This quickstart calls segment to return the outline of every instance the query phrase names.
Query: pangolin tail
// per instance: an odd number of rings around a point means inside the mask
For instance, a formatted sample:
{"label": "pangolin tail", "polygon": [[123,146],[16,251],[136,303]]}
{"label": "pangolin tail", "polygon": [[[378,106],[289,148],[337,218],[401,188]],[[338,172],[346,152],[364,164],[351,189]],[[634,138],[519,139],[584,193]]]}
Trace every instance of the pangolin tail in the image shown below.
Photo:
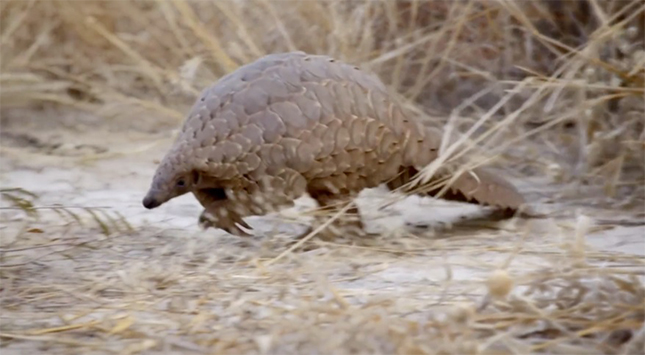
{"label": "pangolin tail", "polygon": [[[479,167],[463,173],[451,183],[452,176],[447,173],[438,173],[425,185],[417,190],[419,195],[425,195],[451,201],[465,202],[487,206],[497,209],[497,215],[503,218],[513,217],[525,204],[525,199],[511,183],[499,175],[486,168]],[[400,174],[386,185],[391,191],[403,187],[416,177],[419,171],[412,167],[405,167],[400,169]],[[451,185],[439,196],[447,183]]]}

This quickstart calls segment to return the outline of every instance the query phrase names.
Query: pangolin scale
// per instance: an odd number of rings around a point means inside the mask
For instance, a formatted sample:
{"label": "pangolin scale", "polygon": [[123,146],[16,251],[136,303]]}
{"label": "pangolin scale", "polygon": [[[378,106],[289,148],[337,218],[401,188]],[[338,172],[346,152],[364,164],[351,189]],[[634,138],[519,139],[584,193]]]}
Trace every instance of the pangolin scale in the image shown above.
{"label": "pangolin scale", "polygon": [[[400,105],[377,77],[354,66],[323,55],[311,55],[301,51],[267,55],[228,74],[202,92],[190,110],[178,137],[157,168],[149,190],[143,201],[144,207],[151,209],[185,193],[192,193],[204,208],[199,221],[237,235],[249,235],[238,226],[250,228],[242,219],[247,216],[261,215],[293,205],[293,201],[307,193],[323,207],[354,196],[362,190],[384,184],[391,189],[400,187],[436,158],[441,141],[441,132],[423,125],[419,120],[404,113]],[[475,168],[471,173],[461,175],[442,198],[494,206],[506,211],[516,211],[525,201],[516,188],[504,179],[482,168]]]}

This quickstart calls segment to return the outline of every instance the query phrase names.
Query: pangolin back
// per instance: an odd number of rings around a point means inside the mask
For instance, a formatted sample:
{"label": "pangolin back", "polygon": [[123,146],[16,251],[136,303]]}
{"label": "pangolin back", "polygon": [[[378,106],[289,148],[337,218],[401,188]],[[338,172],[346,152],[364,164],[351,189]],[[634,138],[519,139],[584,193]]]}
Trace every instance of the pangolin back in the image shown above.
{"label": "pangolin back", "polygon": [[307,55],[301,51],[269,55],[242,67],[220,79],[216,84],[204,90],[190,111],[175,144],[174,154],[181,154],[183,163],[208,173],[211,177],[227,180],[247,175],[274,174],[285,168],[293,169],[309,180],[350,173],[362,174],[375,180],[381,180],[379,172],[397,170],[400,165],[425,165],[435,157],[440,137],[427,131],[420,123],[405,116],[397,103],[393,101],[386,88],[378,78],[355,67],[322,55]]}

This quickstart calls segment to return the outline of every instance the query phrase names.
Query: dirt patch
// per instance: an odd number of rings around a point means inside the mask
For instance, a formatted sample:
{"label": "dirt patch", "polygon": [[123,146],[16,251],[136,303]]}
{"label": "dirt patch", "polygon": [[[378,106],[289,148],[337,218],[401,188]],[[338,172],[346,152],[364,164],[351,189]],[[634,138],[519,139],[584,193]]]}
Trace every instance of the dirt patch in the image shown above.
{"label": "dirt patch", "polygon": [[[561,217],[537,220],[514,220],[502,223],[458,224],[486,213],[479,207],[410,197],[383,211],[378,208],[386,195],[378,189],[367,191],[358,199],[370,230],[383,234],[339,244],[312,239],[305,250],[295,250],[276,260],[293,242],[293,236],[305,227],[281,221],[313,203],[304,197],[295,208],[278,215],[248,219],[259,235],[253,238],[237,238],[218,230],[201,231],[196,224],[200,206],[188,195],[150,212],[140,204],[157,162],[172,139],[136,131],[113,132],[98,128],[83,133],[61,129],[26,131],[15,127],[3,131],[2,186],[23,188],[40,196],[34,203],[40,219],[29,218],[22,210],[2,209],[2,354],[79,352],[88,354],[119,353],[327,353],[342,348],[345,353],[407,353],[427,351],[431,340],[450,353],[512,351],[530,353],[546,347],[559,354],[594,348],[609,353],[628,341],[637,347],[643,334],[634,331],[643,323],[642,286],[645,227],[638,209],[623,211],[564,200],[560,203],[545,203],[567,190],[540,177],[515,181],[536,205]],[[108,234],[88,211],[95,208],[99,216],[124,216],[132,229],[107,223]],[[79,154],[56,154],[54,142],[67,142]],[[576,313],[570,308],[591,306],[604,311]],[[492,339],[491,325],[509,334]],[[56,205],[72,212],[79,220],[53,210]],[[518,316],[520,309],[536,309],[529,318]],[[85,144],[103,147],[100,151],[77,149]],[[588,215],[591,221],[576,218],[577,212]],[[560,310],[551,308],[548,302],[558,302]],[[554,340],[564,336],[567,331],[572,340]],[[498,288],[501,281],[501,298],[494,298]]]}

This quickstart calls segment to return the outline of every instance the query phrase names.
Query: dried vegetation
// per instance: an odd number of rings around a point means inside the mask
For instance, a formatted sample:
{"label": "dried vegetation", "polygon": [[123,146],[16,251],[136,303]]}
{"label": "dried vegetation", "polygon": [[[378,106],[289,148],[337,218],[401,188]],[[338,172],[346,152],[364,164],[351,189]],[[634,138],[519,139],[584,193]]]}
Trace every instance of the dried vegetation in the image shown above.
{"label": "dried vegetation", "polygon": [[[3,188],[3,223],[18,225],[15,238],[3,236],[0,252],[1,302],[0,333],[2,352],[31,353],[268,353],[499,354],[556,353],[642,354],[645,341],[645,294],[642,257],[590,249],[584,238],[595,226],[585,217],[553,222],[554,228],[530,232],[519,228],[435,240],[406,232],[377,236],[362,245],[344,245],[310,239],[306,251],[294,248],[278,234],[260,240],[185,238],[147,226],[134,229],[117,215],[66,206],[52,208],[58,218],[38,219],[44,210],[28,192]],[[406,103],[409,110],[446,129],[461,145],[445,147],[448,154],[464,147],[495,158],[516,176],[543,178],[560,187],[540,202],[558,202],[564,216],[576,206],[618,211],[622,218],[638,225],[645,217],[645,4],[636,0],[542,1],[275,1],[60,1],[10,0],[0,2],[0,95],[2,114],[25,108],[45,124],[46,113],[82,110],[103,117],[102,124],[118,130],[174,130],[198,92],[224,74],[267,53],[291,50],[328,54],[375,71]],[[412,280],[382,283],[389,266],[403,264],[440,273]],[[463,255],[488,278],[453,278],[453,269],[463,266],[450,255]],[[515,264],[515,260],[538,257],[534,270]],[[486,251],[501,256],[501,263],[476,259]],[[17,127],[17,123],[2,117],[3,127]],[[15,136],[3,128],[2,141]],[[395,277],[409,280],[411,269]],[[141,123],[151,116],[155,125]],[[80,223],[85,217],[96,224]]]}

